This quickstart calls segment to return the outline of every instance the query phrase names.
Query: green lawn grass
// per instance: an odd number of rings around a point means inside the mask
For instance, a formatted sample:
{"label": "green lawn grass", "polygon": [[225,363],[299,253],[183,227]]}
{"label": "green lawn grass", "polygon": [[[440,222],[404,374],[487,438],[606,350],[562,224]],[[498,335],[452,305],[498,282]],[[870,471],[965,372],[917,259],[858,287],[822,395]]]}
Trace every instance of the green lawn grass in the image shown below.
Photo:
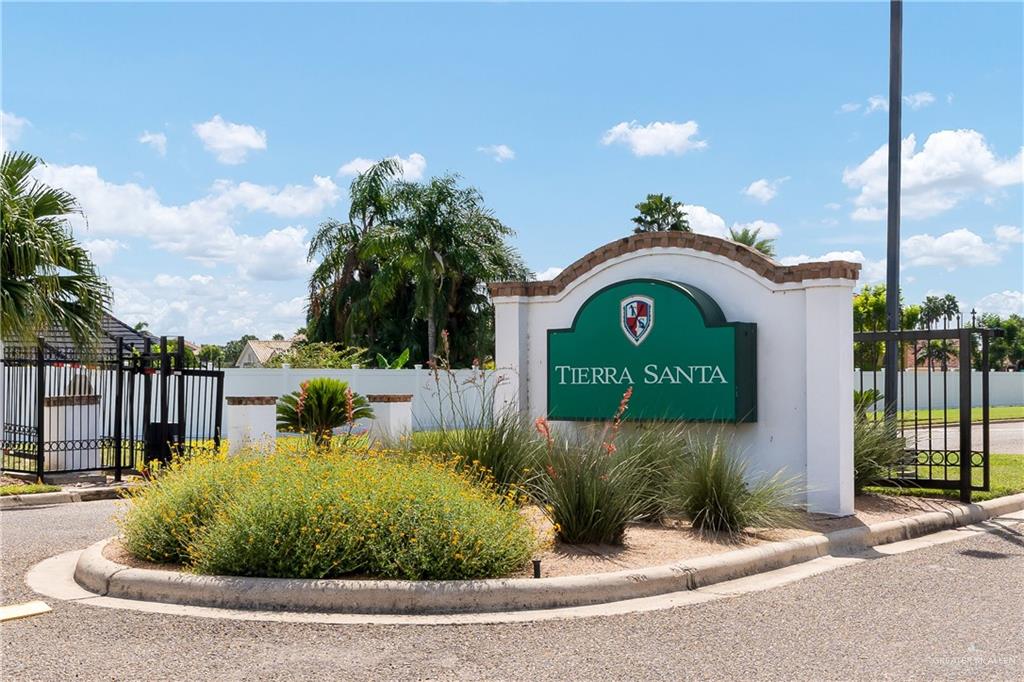
{"label": "green lawn grass", "polygon": [[62,489],[58,486],[43,484],[28,484],[24,485],[16,485],[0,486],[0,496],[19,495],[52,492],[56,492]]}
{"label": "green lawn grass", "polygon": [[[989,416],[992,421],[1015,419],[1024,419],[1024,406],[991,406],[989,410]],[[945,421],[949,423],[958,423],[960,418],[960,408],[950,408],[944,413],[942,409],[934,409],[930,410],[932,423]],[[929,410],[925,409],[907,410],[899,413],[901,421],[913,423],[916,417],[918,424],[927,423],[929,416]],[[981,422],[983,418],[981,407],[972,407],[971,416],[973,422]],[[881,419],[884,413],[880,410],[869,414],[876,419]]]}
{"label": "green lawn grass", "polygon": [[[1012,454],[990,454],[990,491],[973,491],[972,501],[982,501],[1016,493],[1024,492],[1024,455]],[[958,489],[943,489],[908,487],[901,488],[872,486],[864,489],[869,492],[887,495],[909,495],[933,497],[959,498]],[[948,480],[957,480],[955,468],[949,468]],[[973,475],[977,484],[981,484],[981,471],[975,471]],[[927,467],[921,467],[921,476],[926,473]]]}

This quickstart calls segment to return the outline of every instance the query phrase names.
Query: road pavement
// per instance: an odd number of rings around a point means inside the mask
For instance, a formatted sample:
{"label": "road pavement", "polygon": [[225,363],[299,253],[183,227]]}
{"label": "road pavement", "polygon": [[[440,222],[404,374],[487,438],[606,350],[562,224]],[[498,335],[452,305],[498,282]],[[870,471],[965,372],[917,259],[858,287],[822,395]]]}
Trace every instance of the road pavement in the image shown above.
{"label": "road pavement", "polygon": [[[220,679],[227,680],[290,679],[402,680],[417,679],[556,680],[701,680],[1018,679],[1024,663],[1024,530],[1020,527],[865,562],[766,591],[662,611],[567,621],[497,625],[425,626],[369,626],[231,621],[97,608],[49,599],[53,612],[3,624],[0,634],[3,650],[1,676],[5,681],[84,679]],[[38,598],[23,583],[25,571],[42,559],[84,546],[116,532],[111,518],[116,502],[102,501],[0,512],[3,560],[0,570],[4,605]]]}
{"label": "road pavement", "polygon": [[[991,422],[989,432],[991,453],[1003,453],[1024,455],[1024,421],[1005,421],[1003,422]],[[940,428],[931,428],[931,447],[935,449],[946,449],[957,450],[959,446],[959,426],[950,426],[945,432]],[[926,421],[918,424],[916,435],[919,446],[923,448],[928,445],[929,430]],[[972,427],[972,449],[981,451],[983,432],[981,424],[977,424]],[[903,432],[909,438],[913,438],[915,430],[911,427]]]}

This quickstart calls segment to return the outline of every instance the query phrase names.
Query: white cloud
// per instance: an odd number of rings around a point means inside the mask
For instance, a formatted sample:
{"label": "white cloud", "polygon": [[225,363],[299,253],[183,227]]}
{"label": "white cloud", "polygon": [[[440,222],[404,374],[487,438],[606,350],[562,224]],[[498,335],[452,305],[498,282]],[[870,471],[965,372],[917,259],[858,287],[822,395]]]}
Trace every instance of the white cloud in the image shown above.
{"label": "white cloud", "polygon": [[546,268],[545,270],[536,273],[536,279],[539,281],[543,281],[552,280],[562,272],[564,268],[555,266]]}
{"label": "white cloud", "polygon": [[267,137],[266,132],[251,125],[233,123],[225,120],[218,114],[208,121],[192,125],[194,132],[202,141],[206,150],[214,153],[218,161],[225,164],[234,165],[243,163],[250,151],[265,150],[267,146]]}
{"label": "white cloud", "polygon": [[15,143],[18,142],[25,128],[32,126],[29,121],[12,113],[0,110],[0,153],[12,148]]}
{"label": "white cloud", "polygon": [[829,202],[824,205],[825,208],[829,210],[834,210],[832,211],[839,210],[841,207],[840,203],[833,202]]}
{"label": "white cloud", "polygon": [[838,113],[851,113],[856,111],[860,109],[861,104],[854,102],[848,102],[841,105],[838,110]]}
{"label": "white cloud", "polygon": [[200,274],[182,276],[161,273],[149,280],[132,280],[119,277],[110,278],[114,296],[113,313],[130,324],[143,320],[149,323],[149,329],[155,334],[181,334],[196,342],[224,342],[250,332],[265,339],[278,332],[288,335],[305,323],[305,297],[289,297],[253,287],[251,282],[233,277],[217,277]]}
{"label": "white cloud", "polygon": [[144,131],[138,138],[138,142],[151,146],[161,157],[166,156],[167,146],[167,136],[163,133],[152,133],[148,131]]}
{"label": "white cloud", "polygon": [[214,183],[212,190],[215,197],[212,201],[228,210],[240,208],[250,211],[258,211],[284,217],[293,217],[319,214],[328,206],[336,202],[340,195],[340,190],[331,178],[314,175],[312,186],[288,185],[280,189],[273,186],[259,185],[248,182],[236,183],[220,179]]}
{"label": "white cloud", "polygon": [[484,153],[493,158],[493,160],[499,163],[506,161],[515,159],[516,155],[515,150],[504,144],[499,144],[477,147],[477,151]]}
{"label": "white cloud", "polygon": [[606,131],[602,138],[602,144],[607,145],[622,143],[628,145],[635,156],[660,156],[670,154],[680,155],[693,149],[702,149],[707,147],[707,141],[694,139],[698,132],[698,125],[696,121],[691,120],[683,123],[671,122],[655,122],[645,125],[641,125],[635,121],[620,123]]}
{"label": "white cloud", "polygon": [[96,265],[101,266],[108,264],[113,260],[115,254],[120,250],[127,249],[127,245],[118,240],[112,239],[96,239],[83,241],[83,245],[90,253],[92,259]]}
{"label": "white cloud", "polygon": [[773,222],[758,219],[750,222],[742,223],[737,222],[733,224],[732,229],[738,232],[744,229],[756,230],[759,231],[759,238],[774,239],[781,235],[782,231],[779,225]]}
{"label": "white cloud", "polygon": [[934,237],[928,234],[915,235],[903,240],[901,247],[902,258],[907,267],[918,266],[937,266],[952,270],[964,266],[990,265],[999,262],[1000,258],[996,247],[986,242],[978,235],[966,229],[962,228]]}
{"label": "white cloud", "polygon": [[281,229],[274,229],[261,236],[239,235],[239,241],[233,261],[237,265],[240,275],[260,280],[281,280],[292,279],[299,275],[308,275],[315,266],[306,259],[310,243],[306,240],[307,231],[303,228],[289,226]]}
{"label": "white cloud", "polygon": [[720,216],[699,205],[685,205],[683,210],[687,215],[687,219],[692,230],[697,233],[706,234],[723,238],[728,238],[729,234],[724,219]]}
{"label": "white cloud", "polygon": [[[912,110],[916,110],[932,105],[936,100],[934,95],[927,91],[920,91],[918,92],[909,94],[902,97],[903,102]],[[874,95],[868,98],[864,111],[865,115],[877,111],[888,112],[889,109],[888,98],[881,95]],[[856,111],[860,106],[852,103],[850,104],[844,104],[839,110],[845,113]]]}
{"label": "white cloud", "polygon": [[980,313],[995,313],[1004,317],[1013,314],[1024,315],[1024,292],[1012,290],[1003,290],[1005,291],[991,293],[978,300],[974,308]]}
{"label": "white cloud", "polygon": [[936,99],[932,93],[925,91],[918,92],[903,96],[903,100],[911,109],[916,110],[929,106],[934,103],[935,103]]}
{"label": "white cloud", "polygon": [[777,196],[780,185],[789,179],[789,176],[773,179],[772,181],[765,178],[758,179],[750,184],[747,188],[743,190],[744,194],[757,200],[763,203],[767,203]]}
{"label": "white cloud", "polygon": [[[404,159],[397,155],[387,158],[395,160],[400,164],[402,177],[404,180],[414,182],[422,179],[428,162],[423,155],[418,153],[413,153]],[[341,166],[338,171],[338,175],[348,176],[357,175],[366,171],[378,161],[358,157]]]}
{"label": "white cloud", "polygon": [[884,259],[876,260],[870,260],[859,250],[851,251],[832,251],[817,257],[812,257],[804,255],[782,257],[779,261],[784,265],[794,265],[809,262],[818,262],[836,260],[848,261],[862,264],[859,280],[864,283],[873,283],[883,281],[886,275],[886,264]]}
{"label": "white cloud", "polygon": [[994,232],[997,242],[1004,244],[1024,243],[1024,233],[1019,227],[1011,225],[999,225],[994,228]]}
{"label": "white cloud", "polygon": [[875,95],[868,98],[865,110],[865,114],[869,114],[875,111],[888,111],[888,102],[886,97],[879,95]]}
{"label": "white cloud", "polygon": [[[929,136],[920,151],[916,151],[916,137],[912,133],[901,144],[902,164],[902,215],[907,218],[924,218],[945,212],[967,198],[979,194],[988,199],[999,188],[1021,183],[1024,164],[1021,153],[1010,159],[999,159],[980,132],[963,129],[939,131]],[[851,216],[858,220],[880,220],[885,218],[887,191],[887,145],[882,145],[857,167],[844,169],[843,182],[860,193],[854,199],[855,209]]]}
{"label": "white cloud", "polygon": [[[178,254],[208,265],[223,262],[235,265],[242,276],[272,279],[283,279],[303,276],[308,273],[305,255],[304,230],[294,227],[272,230],[261,236],[241,234],[236,231],[240,213],[247,211],[283,216],[316,215],[338,199],[339,190],[330,178],[315,177],[312,187],[291,185],[279,190],[274,187],[222,181],[214,184],[210,194],[185,204],[175,205],[164,204],[154,189],[131,183],[118,184],[103,180],[95,167],[46,165],[37,170],[36,175],[43,182],[65,188],[79,199],[88,220],[89,231],[98,236],[122,237],[131,236],[146,237],[159,249]],[[272,268],[264,258],[277,261]]]}

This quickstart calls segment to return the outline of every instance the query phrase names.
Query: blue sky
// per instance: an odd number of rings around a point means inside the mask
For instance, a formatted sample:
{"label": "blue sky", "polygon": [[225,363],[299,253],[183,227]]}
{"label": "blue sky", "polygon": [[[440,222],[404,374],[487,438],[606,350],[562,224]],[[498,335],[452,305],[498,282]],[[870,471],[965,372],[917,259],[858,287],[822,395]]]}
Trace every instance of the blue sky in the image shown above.
{"label": "blue sky", "polygon": [[[49,165],[39,176],[78,194],[89,222],[76,227],[115,289],[115,312],[130,323],[145,319],[155,331],[217,342],[247,334],[292,333],[304,320],[305,244],[321,219],[346,216],[348,182],[364,160],[399,155],[410,179],[453,171],[480,189],[498,216],[517,231],[515,242],[534,271],[549,273],[607,241],[630,233],[633,205],[649,192],[666,192],[687,203],[695,229],[714,234],[751,222],[777,237],[777,253],[788,263],[827,255],[864,261],[864,280],[883,278],[888,4],[731,4],[634,5],[245,5],[39,5],[3,5],[3,144],[41,155]],[[967,306],[1007,313],[1024,309],[1022,247],[1022,20],[1021,4],[909,4],[905,6],[903,287],[908,302],[948,290]]]}

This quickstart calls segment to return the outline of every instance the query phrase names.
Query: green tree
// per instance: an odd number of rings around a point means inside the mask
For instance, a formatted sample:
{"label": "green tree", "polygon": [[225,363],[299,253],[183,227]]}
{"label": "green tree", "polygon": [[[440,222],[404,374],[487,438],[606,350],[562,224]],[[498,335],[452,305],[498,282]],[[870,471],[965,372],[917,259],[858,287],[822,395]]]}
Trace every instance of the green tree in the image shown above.
{"label": "green tree", "polygon": [[530,275],[518,253],[505,241],[513,232],[493,215],[476,189],[461,187],[457,176],[449,175],[420,183],[401,182],[396,178],[400,169],[391,162],[382,162],[354,180],[350,193],[354,203],[347,224],[327,220],[314,237],[309,258],[321,260],[310,282],[309,330],[311,341],[335,342],[367,349],[375,356],[395,357],[408,347],[413,357],[434,357],[442,329],[449,332],[453,363],[464,364],[493,352],[492,307],[486,293],[486,283],[494,280],[525,279]]}
{"label": "green tree", "polygon": [[207,363],[223,363],[224,355],[224,349],[220,346],[212,344],[202,344],[198,357],[200,360]]}
{"label": "green tree", "polygon": [[658,231],[676,231],[691,232],[686,213],[683,210],[684,204],[673,200],[671,196],[663,194],[648,194],[645,200],[635,205],[639,214],[631,219],[636,226],[633,232],[640,233]]}
{"label": "green tree", "polygon": [[774,244],[775,240],[767,238],[760,238],[760,228],[755,228],[745,227],[740,230],[730,229],[730,238],[737,243],[743,244],[756,250],[770,258],[775,256]]}
{"label": "green tree", "polygon": [[916,350],[916,361],[918,366],[937,363],[945,371],[949,360],[957,357],[957,345],[949,340],[932,340]]}
{"label": "green tree", "polygon": [[275,333],[272,337],[273,340],[284,340],[285,338],[283,334],[279,333]]}
{"label": "green tree", "polygon": [[927,296],[920,307],[919,323],[923,327],[929,328],[936,325],[940,322],[950,322],[956,320],[960,314],[960,305],[954,294],[947,294],[941,297],[935,296]]}
{"label": "green tree", "polygon": [[145,321],[139,321],[133,326],[133,330],[137,332],[141,332],[148,329],[149,323]]}
{"label": "green tree", "polygon": [[[866,285],[853,297],[854,331],[881,331],[887,329],[886,290],[885,285]],[[876,370],[881,368],[884,360],[884,344],[880,342],[854,342],[855,366],[865,370]],[[920,315],[920,306],[914,305],[901,306],[901,329],[912,329],[917,326]]]}
{"label": "green tree", "polygon": [[376,164],[353,180],[349,187],[350,205],[347,222],[330,219],[322,223],[310,243],[308,261],[320,261],[311,276],[309,284],[309,340],[355,342],[375,341],[379,330],[374,323],[372,303],[369,299],[369,286],[378,269],[375,259],[366,257],[361,248],[368,234],[390,220],[395,205],[396,183],[401,171],[401,165],[394,159],[386,159]]}
{"label": "green tree", "polygon": [[30,174],[42,164],[38,158],[25,152],[4,152],[0,166],[0,206],[2,210],[2,237],[0,241],[0,325],[6,338],[30,341],[51,327],[64,328],[77,345],[88,348],[94,345],[100,334],[100,323],[111,300],[110,290],[99,274],[87,251],[74,238],[68,218],[81,212],[80,206],[71,194],[33,179]]}
{"label": "green tree", "polygon": [[[997,370],[1010,369],[1024,372],[1024,317],[1018,314],[1012,314],[1007,317],[1003,318],[996,314],[988,313],[981,316],[981,326],[986,328],[1003,329],[1002,335],[991,339],[989,346],[989,367]],[[980,343],[973,348],[974,368],[981,369]]]}
{"label": "green tree", "polygon": [[247,334],[236,340],[227,342],[224,346],[222,360],[223,365],[230,367],[235,365],[239,357],[247,342],[251,340],[257,340],[258,336]]}

